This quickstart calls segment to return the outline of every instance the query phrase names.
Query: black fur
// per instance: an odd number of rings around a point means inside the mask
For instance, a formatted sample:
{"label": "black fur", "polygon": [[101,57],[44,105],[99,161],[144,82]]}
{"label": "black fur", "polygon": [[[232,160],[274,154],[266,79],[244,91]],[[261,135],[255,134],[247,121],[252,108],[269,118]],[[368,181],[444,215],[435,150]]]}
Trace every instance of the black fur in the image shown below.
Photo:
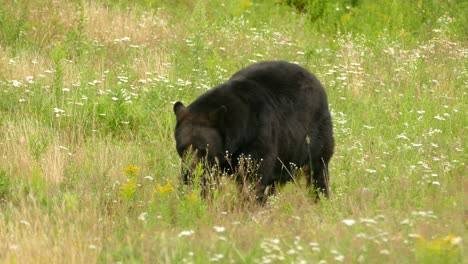
{"label": "black fur", "polygon": [[[283,165],[288,166],[292,163],[304,168],[307,179],[307,185],[310,186],[313,178],[314,187],[328,197],[329,192],[328,178],[328,164],[333,154],[334,144],[332,125],[326,94],[322,86],[315,76],[301,66],[283,61],[270,61],[253,64],[234,74],[228,81],[209,90],[198,98],[187,107],[178,101],[174,106],[177,122],[175,134],[178,153],[182,157],[189,146],[198,151],[198,157],[208,156],[208,161],[214,163],[217,159],[222,169],[228,169],[228,163],[225,159],[226,150],[232,156],[231,160],[235,167],[238,157],[242,154],[249,155],[256,160],[261,161],[258,173],[258,180],[255,184],[256,195],[261,200],[265,199],[269,188],[278,183],[282,183],[291,179],[288,173],[282,171]],[[313,171],[312,178],[310,165]]]}

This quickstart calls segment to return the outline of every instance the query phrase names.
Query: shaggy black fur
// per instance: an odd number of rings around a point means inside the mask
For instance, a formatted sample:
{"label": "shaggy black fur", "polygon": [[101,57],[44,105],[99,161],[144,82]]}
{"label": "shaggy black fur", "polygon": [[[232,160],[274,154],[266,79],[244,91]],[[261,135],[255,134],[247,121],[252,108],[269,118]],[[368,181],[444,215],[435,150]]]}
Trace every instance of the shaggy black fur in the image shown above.
{"label": "shaggy black fur", "polygon": [[[182,157],[190,146],[197,151],[197,157],[206,157],[213,165],[216,161],[223,169],[236,168],[236,162],[242,154],[249,155],[254,159],[260,161],[255,189],[257,198],[264,201],[270,189],[277,183],[283,183],[291,179],[290,175],[284,172],[284,165],[287,169],[292,163],[299,167],[303,167],[307,178],[307,187],[313,182],[315,188],[328,197],[329,189],[328,164],[333,154],[334,144],[332,125],[326,94],[321,84],[314,75],[299,65],[282,61],[269,61],[254,64],[237,72],[228,81],[213,88],[202,95],[187,107],[179,102],[175,103],[174,110],[177,120],[175,135],[178,153]],[[224,158],[227,151],[231,156],[230,163]],[[311,174],[310,165],[313,171],[313,178]]]}

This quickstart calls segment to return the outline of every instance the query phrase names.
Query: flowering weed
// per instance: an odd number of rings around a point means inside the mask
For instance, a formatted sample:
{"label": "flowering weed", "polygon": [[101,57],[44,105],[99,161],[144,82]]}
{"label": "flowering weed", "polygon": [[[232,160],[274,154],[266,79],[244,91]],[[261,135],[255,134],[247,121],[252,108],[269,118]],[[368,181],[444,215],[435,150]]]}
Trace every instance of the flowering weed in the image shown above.
{"label": "flowering weed", "polygon": [[128,201],[129,200],[133,197],[138,187],[136,182],[137,174],[140,168],[129,164],[129,166],[125,168],[124,168],[123,172],[127,178],[127,182],[121,185],[119,191],[121,197]]}
{"label": "flowering weed", "polygon": [[153,197],[155,195],[161,194],[165,194],[170,193],[174,191],[174,189],[171,183],[171,181],[169,181],[163,186],[159,184],[158,183],[153,193]]}
{"label": "flowering weed", "polygon": [[415,253],[419,262],[422,263],[461,263],[462,255],[461,250],[461,246],[462,238],[456,235],[451,234],[447,236],[429,240],[421,236],[417,236],[417,240],[415,248]]}

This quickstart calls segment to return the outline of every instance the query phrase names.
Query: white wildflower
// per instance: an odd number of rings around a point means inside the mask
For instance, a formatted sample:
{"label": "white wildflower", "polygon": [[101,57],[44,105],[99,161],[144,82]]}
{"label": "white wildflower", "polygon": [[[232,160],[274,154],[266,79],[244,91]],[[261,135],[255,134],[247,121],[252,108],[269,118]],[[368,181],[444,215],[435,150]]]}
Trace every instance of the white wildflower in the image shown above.
{"label": "white wildflower", "polygon": [[216,232],[220,233],[225,232],[226,228],[225,230],[225,227],[221,226],[215,226],[213,227]]}
{"label": "white wildflower", "polygon": [[458,236],[454,237],[450,239],[450,243],[455,246],[458,245],[460,245],[462,241],[462,238]]}
{"label": "white wildflower", "polygon": [[390,251],[386,249],[382,249],[381,251],[380,249],[380,254],[385,255],[390,255]]}
{"label": "white wildflower", "polygon": [[181,232],[178,234],[178,237],[189,236],[191,236],[196,233],[195,232],[194,230],[185,230]]}
{"label": "white wildflower", "polygon": [[409,140],[409,138],[403,133],[400,134],[396,136],[397,139],[401,138],[407,140]]}
{"label": "white wildflower", "polygon": [[405,219],[399,223],[402,225],[410,224],[412,222],[408,219]]}
{"label": "white wildflower", "polygon": [[25,226],[30,226],[30,223],[28,221],[24,220],[20,220],[20,224],[27,225]]}
{"label": "white wildflower", "polygon": [[138,216],[138,220],[145,221],[146,221],[147,212],[143,212]]}
{"label": "white wildflower", "polygon": [[319,247],[319,244],[316,242],[311,242],[310,241],[309,246],[314,247]]}
{"label": "white wildflower", "polygon": [[369,223],[374,224],[378,223],[373,219],[369,218],[361,218],[358,220],[362,223]]}
{"label": "white wildflower", "polygon": [[22,82],[17,80],[12,80],[12,84],[14,87],[18,87],[17,88],[22,86]]}
{"label": "white wildflower", "polygon": [[357,222],[353,219],[345,219],[341,221],[343,223],[348,226],[351,226],[355,224]]}
{"label": "white wildflower", "polygon": [[211,262],[217,262],[223,258],[225,256],[222,254],[217,254],[215,255],[211,258],[208,260]]}
{"label": "white wildflower", "polygon": [[277,245],[278,244],[280,243],[280,240],[276,238],[277,239],[271,239],[270,242]]}

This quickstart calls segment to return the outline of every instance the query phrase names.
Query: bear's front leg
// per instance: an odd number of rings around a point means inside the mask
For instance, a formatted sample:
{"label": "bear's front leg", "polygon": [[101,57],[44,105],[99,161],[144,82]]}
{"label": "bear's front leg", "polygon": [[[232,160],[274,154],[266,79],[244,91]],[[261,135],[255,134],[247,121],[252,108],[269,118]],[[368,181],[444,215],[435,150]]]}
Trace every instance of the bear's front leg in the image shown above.
{"label": "bear's front leg", "polygon": [[255,186],[254,188],[257,201],[263,204],[265,203],[268,197],[274,190],[274,172],[275,162],[276,162],[275,158],[270,156],[266,158],[261,162],[260,166],[256,180]]}

